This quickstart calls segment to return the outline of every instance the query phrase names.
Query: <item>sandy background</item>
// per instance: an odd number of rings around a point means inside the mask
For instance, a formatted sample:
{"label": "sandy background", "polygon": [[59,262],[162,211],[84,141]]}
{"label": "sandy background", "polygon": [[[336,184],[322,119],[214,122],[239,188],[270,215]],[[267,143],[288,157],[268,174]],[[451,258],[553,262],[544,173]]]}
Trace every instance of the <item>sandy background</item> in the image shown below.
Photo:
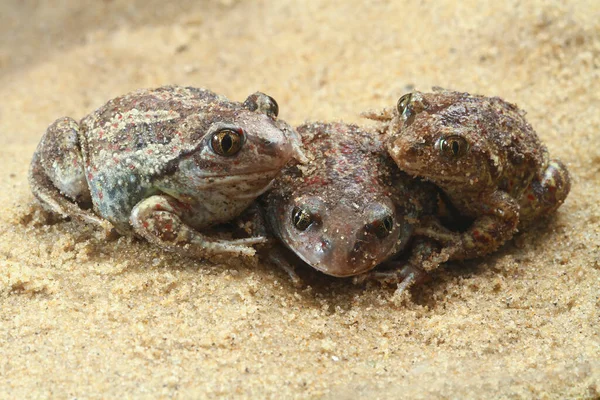
{"label": "sandy background", "polygon": [[[196,398],[201,397],[404,398],[600,398],[600,109],[600,2],[591,0],[565,6],[563,1],[507,1],[482,4],[472,1],[373,1],[367,9],[360,0],[328,1],[157,1],[39,1],[2,0],[0,10],[0,398]],[[555,217],[537,228],[521,234],[492,257],[441,269],[431,282],[413,292],[410,302],[395,298],[393,290],[311,275],[310,288],[296,290],[282,272],[267,264],[213,265],[163,253],[142,242],[123,238],[107,243],[92,229],[75,222],[47,221],[35,205],[25,177],[30,157],[46,126],[64,114],[78,119],[111,98],[134,89],[164,84],[204,86],[239,101],[258,89],[278,99],[282,118],[296,125],[306,120],[359,121],[359,111],[391,105],[412,86],[425,90],[433,85],[502,97],[521,106],[552,154],[565,162],[573,173],[572,193]]]}

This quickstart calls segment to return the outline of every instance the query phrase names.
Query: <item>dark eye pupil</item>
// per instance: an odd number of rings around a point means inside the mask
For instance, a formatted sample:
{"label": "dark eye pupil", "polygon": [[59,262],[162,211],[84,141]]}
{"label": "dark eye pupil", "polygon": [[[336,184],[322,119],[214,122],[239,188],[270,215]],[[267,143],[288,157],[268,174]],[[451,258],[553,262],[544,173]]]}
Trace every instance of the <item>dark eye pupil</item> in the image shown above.
{"label": "dark eye pupil", "polygon": [[306,211],[298,207],[295,207],[292,212],[292,222],[296,228],[302,231],[306,230],[312,223],[312,218],[310,214]]}
{"label": "dark eye pupil", "polygon": [[267,96],[270,102],[270,106],[269,107],[270,109],[268,113],[269,114],[273,117],[275,118],[277,117],[279,112],[279,108],[278,104],[274,98],[270,96]]}
{"label": "dark eye pupil", "polygon": [[233,140],[230,134],[226,134],[222,137],[221,142],[221,147],[224,153],[229,153],[233,146]]}
{"label": "dark eye pupil", "polygon": [[460,147],[460,143],[459,145],[458,141],[453,141],[451,144],[451,148],[454,155],[456,155],[459,153]]}
{"label": "dark eye pupil", "polygon": [[393,229],[394,223],[392,216],[388,216],[383,219],[376,221],[374,224],[374,232],[377,237],[381,239],[385,238],[391,233]]}
{"label": "dark eye pupil", "polygon": [[393,228],[393,221],[392,217],[389,216],[385,218],[383,222],[384,226],[387,231],[391,231]]}

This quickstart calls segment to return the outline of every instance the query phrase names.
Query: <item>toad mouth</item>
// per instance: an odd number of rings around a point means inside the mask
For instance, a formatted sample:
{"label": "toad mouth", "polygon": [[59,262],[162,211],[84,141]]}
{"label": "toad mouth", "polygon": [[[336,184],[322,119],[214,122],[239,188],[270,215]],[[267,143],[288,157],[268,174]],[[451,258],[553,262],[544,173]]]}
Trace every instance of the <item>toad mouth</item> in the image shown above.
{"label": "toad mouth", "polygon": [[200,180],[206,180],[210,181],[214,180],[219,182],[226,181],[233,183],[237,183],[242,181],[251,180],[257,180],[262,178],[267,179],[272,179],[276,175],[279,170],[277,167],[272,169],[266,169],[254,172],[241,173],[229,174],[220,174],[210,175],[212,174],[199,175],[198,178]]}
{"label": "toad mouth", "polygon": [[199,177],[193,186],[198,190],[214,190],[222,192],[233,198],[240,199],[248,199],[258,197],[271,188],[278,170],[267,170],[269,171],[258,172],[232,176],[228,175],[210,176]]}
{"label": "toad mouth", "polygon": [[[307,254],[304,252],[295,250],[290,247],[293,253],[305,263],[316,270],[328,275],[341,278],[353,276],[366,272],[374,268],[376,264],[371,265],[367,263],[355,266],[351,269],[348,262],[340,261],[339,257],[335,257],[338,261],[333,261],[321,260],[319,256],[311,252]],[[292,240],[291,239],[288,235],[288,240]],[[282,242],[286,243],[286,239]],[[335,269],[331,267],[335,265]]]}
{"label": "toad mouth", "polygon": [[[263,172],[258,172],[241,175],[231,176],[226,175],[218,176],[201,177],[192,185],[195,190],[203,191],[205,190],[213,193],[218,192],[227,197],[239,200],[255,199],[270,189],[273,184],[275,175],[270,176]],[[163,192],[177,198],[181,198],[180,194],[176,191],[162,188]],[[244,183],[249,184],[248,186],[243,186]]]}

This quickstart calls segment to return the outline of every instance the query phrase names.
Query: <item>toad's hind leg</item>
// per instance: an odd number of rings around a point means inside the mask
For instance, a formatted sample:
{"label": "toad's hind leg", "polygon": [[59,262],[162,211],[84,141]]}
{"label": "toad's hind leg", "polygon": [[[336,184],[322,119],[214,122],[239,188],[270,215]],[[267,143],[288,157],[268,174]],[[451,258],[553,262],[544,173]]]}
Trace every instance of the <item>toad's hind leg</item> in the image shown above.
{"label": "toad's hind leg", "polygon": [[570,178],[569,173],[565,165],[558,160],[551,160],[543,174],[541,180],[535,180],[529,185],[521,198],[520,205],[521,227],[526,227],[538,218],[551,214],[564,202],[570,190]]}
{"label": "toad's hind leg", "polygon": [[167,195],[153,195],[139,202],[132,210],[130,220],[135,232],[150,242],[166,250],[176,252],[183,255],[195,258],[206,258],[212,256],[225,254],[230,255],[253,256],[256,251],[250,245],[264,243],[268,240],[264,237],[253,237],[235,240],[224,240],[211,238],[202,234],[184,223],[181,218],[187,213],[192,212],[186,205]]}
{"label": "toad's hind leg", "polygon": [[81,208],[80,204],[91,204],[90,193],[85,175],[78,137],[79,127],[76,121],[70,118],[61,118],[50,125],[40,142],[33,156],[29,171],[29,182],[34,195],[44,208],[63,217],[71,217],[100,226],[108,232],[112,227],[109,222],[98,217],[89,211]]}

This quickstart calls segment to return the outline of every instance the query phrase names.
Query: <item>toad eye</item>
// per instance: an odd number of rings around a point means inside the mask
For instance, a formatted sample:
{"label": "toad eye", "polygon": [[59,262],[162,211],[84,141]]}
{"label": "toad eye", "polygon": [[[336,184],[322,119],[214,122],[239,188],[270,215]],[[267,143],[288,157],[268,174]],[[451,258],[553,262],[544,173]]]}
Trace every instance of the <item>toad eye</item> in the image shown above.
{"label": "toad eye", "polygon": [[264,93],[260,92],[256,92],[248,97],[243,104],[244,107],[250,111],[262,113],[274,119],[278,116],[279,110],[278,104],[274,98]]}
{"label": "toad eye", "polygon": [[394,225],[393,216],[389,215],[381,219],[374,221],[371,225],[372,232],[380,239],[386,238],[393,231]]}
{"label": "toad eye", "polygon": [[294,207],[292,211],[292,223],[298,230],[303,231],[307,229],[313,222],[313,218],[311,214],[306,210],[299,207]]}
{"label": "toad eye", "polygon": [[223,128],[214,133],[211,139],[210,144],[211,148],[216,154],[227,157],[237,154],[241,149],[244,143],[244,133],[242,129]]}
{"label": "toad eye", "polygon": [[462,137],[457,135],[454,135],[442,138],[438,141],[438,147],[441,153],[446,156],[452,158],[456,158],[464,156],[468,152],[469,148],[469,143]]}
{"label": "toad eye", "polygon": [[392,216],[388,216],[383,219],[378,221],[377,220],[376,228],[375,232],[378,238],[382,239],[386,237],[391,233],[393,229],[394,223]]}
{"label": "toad eye", "polygon": [[409,93],[404,95],[398,100],[397,105],[397,109],[400,116],[401,114],[404,118],[408,118],[410,115],[410,110],[408,107],[412,98],[412,93]]}
{"label": "toad eye", "polygon": [[266,103],[265,110],[266,114],[272,117],[272,118],[276,118],[277,117],[279,112],[279,108],[278,104],[274,98],[268,95],[266,95],[267,100]]}

